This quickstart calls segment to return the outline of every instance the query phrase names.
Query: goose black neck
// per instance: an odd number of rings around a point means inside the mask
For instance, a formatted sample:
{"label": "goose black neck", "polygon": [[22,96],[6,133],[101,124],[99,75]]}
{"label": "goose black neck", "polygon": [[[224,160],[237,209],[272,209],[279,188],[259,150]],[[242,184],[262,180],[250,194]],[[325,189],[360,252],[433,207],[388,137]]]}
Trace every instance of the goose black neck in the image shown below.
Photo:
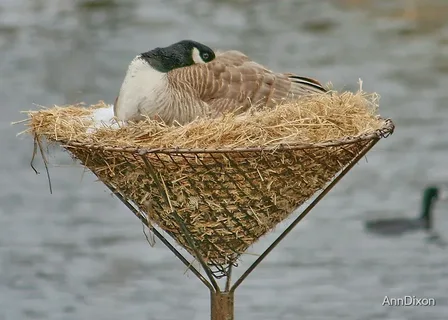
{"label": "goose black neck", "polygon": [[163,73],[166,73],[176,68],[188,65],[194,63],[188,61],[186,62],[182,60],[189,60],[181,56],[178,52],[174,51],[170,51],[169,48],[156,48],[152,50],[141,54],[140,57],[145,60],[156,70]]}
{"label": "goose black neck", "polygon": [[421,218],[424,222],[426,230],[427,229],[431,229],[432,225],[432,211],[433,205],[438,195],[438,189],[435,187],[429,187],[425,189],[422,200],[422,207]]}

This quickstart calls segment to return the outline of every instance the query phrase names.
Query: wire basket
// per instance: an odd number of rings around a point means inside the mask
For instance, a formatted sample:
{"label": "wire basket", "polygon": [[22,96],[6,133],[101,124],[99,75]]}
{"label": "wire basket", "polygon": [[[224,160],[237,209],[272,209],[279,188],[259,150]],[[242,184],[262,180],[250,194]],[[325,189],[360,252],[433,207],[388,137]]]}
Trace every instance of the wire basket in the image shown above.
{"label": "wire basket", "polygon": [[[253,244],[291,214],[299,206],[328,184],[333,178],[372,142],[392,132],[394,127],[391,121],[385,119],[383,128],[360,136],[314,144],[300,144],[274,147],[219,149],[156,149],[122,148],[69,141],[63,142],[63,146],[86,167],[90,169],[101,181],[120,194],[122,198],[133,203],[150,221],[165,231],[195,257],[198,253],[207,264],[218,268],[237,263],[238,258]],[[195,244],[189,243],[179,223],[180,218]]]}

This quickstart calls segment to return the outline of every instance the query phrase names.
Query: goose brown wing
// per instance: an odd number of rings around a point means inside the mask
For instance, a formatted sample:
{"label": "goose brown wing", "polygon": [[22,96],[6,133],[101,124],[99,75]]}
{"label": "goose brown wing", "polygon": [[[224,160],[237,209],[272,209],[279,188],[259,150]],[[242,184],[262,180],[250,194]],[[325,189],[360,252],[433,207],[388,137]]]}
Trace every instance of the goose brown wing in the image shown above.
{"label": "goose brown wing", "polygon": [[306,77],[298,76],[293,74],[287,73],[289,74],[285,74],[291,82],[291,86],[290,93],[296,96],[312,93],[324,93],[328,91],[323,87],[321,83],[314,79]]}
{"label": "goose brown wing", "polygon": [[241,112],[247,111],[251,106],[256,108],[265,107],[272,107],[284,100],[289,100],[295,97],[306,94],[325,91],[316,80],[289,74],[274,73],[263,66],[251,60],[243,54],[237,51],[227,51],[218,55],[213,61],[203,64],[195,64],[191,66],[172,70],[167,74],[173,87],[175,95],[179,101],[183,100],[187,104],[208,106],[208,112],[215,116],[218,114],[237,110]]}
{"label": "goose brown wing", "polygon": [[[253,61],[247,56],[241,52],[233,50],[221,52],[219,51],[215,51],[216,55],[215,61],[217,61],[229,67],[238,67],[244,65],[248,67],[252,67],[262,73],[273,73],[272,71],[261,65]],[[291,89],[292,93],[301,94],[311,92],[326,92],[326,90],[322,87],[321,83],[314,79],[306,77],[298,76],[294,74],[290,73],[285,73],[282,75],[278,74],[275,76],[287,76],[291,83]]]}
{"label": "goose brown wing", "polygon": [[214,61],[216,62],[217,61],[227,66],[240,66],[244,63],[250,61],[249,57],[246,56],[246,55],[239,51],[235,50],[231,50],[229,51],[225,51],[221,52],[219,51],[215,51],[215,53],[216,57]]}
{"label": "goose brown wing", "polygon": [[248,59],[239,65],[233,65],[222,62],[218,57],[215,61],[197,66],[201,68],[201,73],[204,77],[201,81],[197,80],[197,92],[199,92],[199,98],[210,106],[212,113],[220,113],[238,110],[240,112],[244,112],[252,106],[257,108],[262,107],[272,107],[284,100],[292,99],[292,97],[306,94],[314,92],[321,92],[324,90],[319,83],[310,79],[287,74],[276,74],[257,63]]}

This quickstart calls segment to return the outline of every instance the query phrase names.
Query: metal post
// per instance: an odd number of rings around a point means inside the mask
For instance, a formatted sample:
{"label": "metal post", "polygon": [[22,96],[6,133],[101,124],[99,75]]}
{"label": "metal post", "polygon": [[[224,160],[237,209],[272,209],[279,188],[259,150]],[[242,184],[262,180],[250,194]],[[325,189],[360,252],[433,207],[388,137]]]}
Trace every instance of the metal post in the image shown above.
{"label": "metal post", "polygon": [[234,292],[217,292],[211,291],[211,320],[234,320]]}

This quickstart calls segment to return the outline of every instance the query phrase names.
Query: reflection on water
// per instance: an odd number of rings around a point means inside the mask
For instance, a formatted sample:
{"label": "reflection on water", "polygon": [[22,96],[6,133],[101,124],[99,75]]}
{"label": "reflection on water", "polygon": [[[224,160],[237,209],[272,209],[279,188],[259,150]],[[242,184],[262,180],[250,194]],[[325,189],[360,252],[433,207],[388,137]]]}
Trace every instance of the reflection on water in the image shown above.
{"label": "reflection on water", "polygon": [[[247,280],[237,293],[236,315],[243,319],[423,319],[445,319],[448,309],[446,288],[448,284],[446,249],[426,240],[426,235],[418,233],[393,240],[371,236],[363,232],[363,219],[379,216],[415,216],[418,212],[420,192],[427,182],[447,182],[448,117],[446,113],[448,58],[447,2],[442,0],[364,1],[252,1],[196,0],[185,1],[101,0],[97,1],[5,0],[0,3],[0,100],[3,112],[0,122],[1,165],[0,226],[0,319],[164,319],[208,319],[208,291],[158,242],[153,249],[148,246],[137,220],[92,177],[60,151],[53,152],[51,172],[54,194],[49,196],[45,174],[35,175],[29,167],[32,146],[31,139],[14,137],[21,128],[10,126],[10,122],[20,119],[19,111],[35,107],[33,103],[44,105],[114,100],[128,63],[137,53],[188,38],[201,41],[213,47],[239,49],[274,70],[293,72],[331,83],[338,89],[356,89],[358,78],[363,78],[365,90],[381,93],[381,115],[394,118],[397,128],[393,136],[377,145],[365,161],[356,167],[293,233],[268,258]],[[394,308],[380,306],[385,296],[396,297],[407,295],[437,298],[437,306],[433,308]],[[442,238],[448,225],[447,204],[441,202],[435,209],[436,229]],[[257,253],[274,239],[271,234],[250,250]],[[244,258],[242,269],[255,258],[249,255]]]}

